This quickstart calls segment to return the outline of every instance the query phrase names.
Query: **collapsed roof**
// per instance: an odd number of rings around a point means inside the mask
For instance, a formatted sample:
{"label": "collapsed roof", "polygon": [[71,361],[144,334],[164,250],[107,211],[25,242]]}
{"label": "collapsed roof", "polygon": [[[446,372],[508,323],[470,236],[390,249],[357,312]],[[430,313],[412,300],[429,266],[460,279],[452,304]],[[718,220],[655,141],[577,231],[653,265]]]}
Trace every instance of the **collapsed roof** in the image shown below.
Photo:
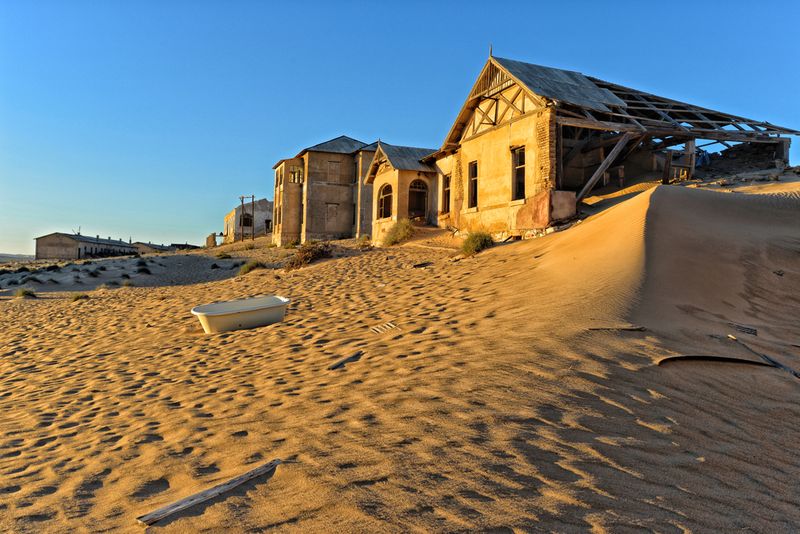
{"label": "collapsed roof", "polygon": [[566,126],[618,132],[628,132],[659,139],[674,138],[676,144],[689,139],[703,139],[739,142],[775,142],[780,135],[800,135],[799,131],[674,100],[604,81],[575,72],[502,58],[490,57],[477,80],[441,148],[445,152],[455,150],[472,113],[482,98],[489,97],[516,83],[544,106],[554,106],[557,110],[557,123]]}

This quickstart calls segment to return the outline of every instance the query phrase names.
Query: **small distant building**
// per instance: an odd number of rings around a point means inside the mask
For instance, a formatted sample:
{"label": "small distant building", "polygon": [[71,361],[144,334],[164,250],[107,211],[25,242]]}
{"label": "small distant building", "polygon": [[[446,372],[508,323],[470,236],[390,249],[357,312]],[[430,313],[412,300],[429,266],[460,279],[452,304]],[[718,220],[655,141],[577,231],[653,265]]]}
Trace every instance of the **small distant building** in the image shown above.
{"label": "small distant building", "polygon": [[224,221],[223,243],[231,243],[242,239],[266,235],[272,232],[273,222],[273,202],[266,199],[258,199],[254,203],[245,201],[243,205],[238,205],[225,216]]}
{"label": "small distant building", "polygon": [[137,247],[130,243],[121,240],[101,239],[100,236],[92,237],[79,234],[71,234],[57,232],[35,238],[36,244],[35,259],[51,259],[56,260],[93,258],[128,255],[137,253]]}
{"label": "small distant building", "polygon": [[199,246],[186,243],[182,244],[178,244],[172,243],[174,244],[170,244],[169,248],[173,250],[193,250],[203,248]]}
{"label": "small distant building", "polygon": [[136,248],[140,254],[151,253],[160,253],[172,251],[173,249],[169,246],[161,244],[161,245],[149,243],[139,242],[132,243]]}

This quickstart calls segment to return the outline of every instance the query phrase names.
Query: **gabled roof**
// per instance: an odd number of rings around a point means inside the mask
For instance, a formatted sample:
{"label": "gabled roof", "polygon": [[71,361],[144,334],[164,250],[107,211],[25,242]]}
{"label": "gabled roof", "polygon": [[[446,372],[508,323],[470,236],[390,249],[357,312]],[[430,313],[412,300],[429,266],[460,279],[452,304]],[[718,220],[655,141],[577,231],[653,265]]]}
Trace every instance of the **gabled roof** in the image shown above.
{"label": "gabled roof", "polygon": [[578,72],[537,65],[509,59],[492,57],[495,62],[506,69],[509,74],[531,91],[540,96],[554,100],[568,103],[599,111],[610,111],[609,106],[620,106],[625,107],[625,102],[608,90],[598,87],[589,78]]}
{"label": "gabled roof", "polygon": [[374,179],[374,175],[379,165],[385,161],[389,163],[395,170],[407,170],[421,172],[437,172],[434,167],[421,161],[425,157],[434,153],[436,149],[390,145],[384,142],[379,142],[367,175],[366,183],[371,183]]}
{"label": "gabled roof", "polygon": [[295,157],[300,157],[305,153],[310,151],[331,153],[350,154],[367,145],[363,142],[343,135],[335,138],[304,149]]}

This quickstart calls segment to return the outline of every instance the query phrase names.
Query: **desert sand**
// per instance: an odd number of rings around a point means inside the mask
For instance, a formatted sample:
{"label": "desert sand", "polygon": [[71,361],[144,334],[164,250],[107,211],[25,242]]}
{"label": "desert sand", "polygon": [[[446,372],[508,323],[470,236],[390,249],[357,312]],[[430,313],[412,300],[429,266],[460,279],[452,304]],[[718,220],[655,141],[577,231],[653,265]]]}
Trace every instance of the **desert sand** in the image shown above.
{"label": "desert sand", "polygon": [[[532,240],[503,245],[461,260],[437,239],[363,252],[344,242],[342,255],[292,272],[266,268],[241,276],[208,274],[213,257],[192,256],[194,280],[153,273],[153,286],[92,290],[88,300],[71,301],[69,291],[44,292],[36,299],[0,299],[0,530],[19,532],[141,532],[134,518],[279,457],[283,462],[271,477],[258,478],[221,497],[154,524],[151,532],[242,531],[376,532],[527,531],[790,532],[800,528],[797,444],[800,440],[800,380],[784,369],[766,365],[757,352],[800,371],[800,195],[797,187],[732,193],[676,186],[639,187],[565,231]],[[206,336],[189,310],[197,304],[264,293],[293,299],[285,322],[251,330]],[[291,251],[241,248],[229,262],[252,256],[279,263]],[[682,356],[726,357],[737,361],[684,359],[662,360]],[[330,365],[353,355],[351,361],[332,371]]]}

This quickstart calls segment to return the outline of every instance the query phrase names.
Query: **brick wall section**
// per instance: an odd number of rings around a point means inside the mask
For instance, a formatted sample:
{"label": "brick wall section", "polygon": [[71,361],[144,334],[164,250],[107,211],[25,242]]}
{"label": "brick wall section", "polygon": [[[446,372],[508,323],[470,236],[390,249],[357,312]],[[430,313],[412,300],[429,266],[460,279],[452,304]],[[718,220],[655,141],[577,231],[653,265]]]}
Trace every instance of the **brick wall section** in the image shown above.
{"label": "brick wall section", "polygon": [[551,108],[547,108],[537,115],[535,123],[536,157],[537,172],[536,177],[534,194],[546,190],[551,190],[555,189],[556,159],[555,161],[556,151],[556,131],[555,114]]}

